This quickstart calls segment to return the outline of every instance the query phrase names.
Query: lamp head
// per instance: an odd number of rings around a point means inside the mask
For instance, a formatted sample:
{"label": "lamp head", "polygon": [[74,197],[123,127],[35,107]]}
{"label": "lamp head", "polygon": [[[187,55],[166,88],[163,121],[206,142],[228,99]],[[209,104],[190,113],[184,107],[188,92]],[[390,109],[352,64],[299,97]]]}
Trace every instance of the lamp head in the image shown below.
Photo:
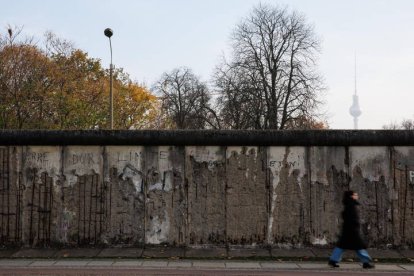
{"label": "lamp head", "polygon": [[108,28],[107,27],[104,31],[105,36],[107,36],[108,38],[112,38],[110,37],[114,34],[113,33],[112,29]]}

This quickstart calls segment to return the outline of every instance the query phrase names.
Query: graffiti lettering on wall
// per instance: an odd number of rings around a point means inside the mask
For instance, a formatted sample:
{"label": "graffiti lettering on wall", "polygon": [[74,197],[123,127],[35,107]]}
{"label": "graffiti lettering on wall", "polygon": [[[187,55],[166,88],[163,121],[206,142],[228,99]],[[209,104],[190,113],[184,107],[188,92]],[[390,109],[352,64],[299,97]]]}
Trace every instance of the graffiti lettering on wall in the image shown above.
{"label": "graffiti lettering on wall", "polygon": [[26,164],[35,166],[44,167],[48,167],[49,163],[48,152],[26,152],[24,155],[24,160]]}
{"label": "graffiti lettering on wall", "polygon": [[125,154],[118,152],[117,157],[117,161],[118,163],[122,162],[126,162],[139,163],[140,160],[142,156],[142,152],[132,152],[132,151]]}
{"label": "graffiti lettering on wall", "polygon": [[[414,245],[414,162],[414,147],[409,155],[389,154],[390,158],[382,158],[381,164],[366,157],[361,161],[360,175],[348,175],[355,164],[350,157],[350,153],[342,148],[327,148],[315,153],[310,149],[263,148],[255,155],[241,147],[172,147],[166,146],[100,147],[0,147],[0,248],[12,245],[34,246],[123,246],[127,247],[163,243],[174,245],[272,245],[276,243],[330,245],[335,241],[340,221],[340,203],[343,190],[355,186],[364,200],[361,210],[364,220],[362,226],[363,232],[372,246],[394,245],[410,246]],[[371,148],[359,149],[361,156],[370,156]],[[372,182],[366,179],[371,175],[382,177],[380,182]],[[330,184],[313,182],[313,174]],[[392,149],[383,147],[384,152]],[[309,177],[303,176],[309,172]]]}
{"label": "graffiti lettering on wall", "polygon": [[297,161],[293,161],[288,162],[273,160],[269,160],[269,167],[278,167],[280,168],[284,166],[287,167],[294,167],[299,166],[299,162]]}
{"label": "graffiti lettering on wall", "polygon": [[81,153],[79,154],[72,154],[72,164],[74,165],[78,164],[87,165],[91,165],[95,164],[93,153]]}

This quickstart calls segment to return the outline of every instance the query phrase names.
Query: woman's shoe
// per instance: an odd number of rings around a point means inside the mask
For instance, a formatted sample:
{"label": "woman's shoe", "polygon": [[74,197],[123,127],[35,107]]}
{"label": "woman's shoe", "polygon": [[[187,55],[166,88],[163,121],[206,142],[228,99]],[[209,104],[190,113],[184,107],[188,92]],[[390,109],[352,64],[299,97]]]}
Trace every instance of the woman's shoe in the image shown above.
{"label": "woman's shoe", "polygon": [[363,263],[363,268],[366,269],[370,269],[375,268],[375,265],[368,263]]}
{"label": "woman's shoe", "polygon": [[328,265],[335,268],[339,267],[339,264],[337,262],[330,260],[329,259]]}

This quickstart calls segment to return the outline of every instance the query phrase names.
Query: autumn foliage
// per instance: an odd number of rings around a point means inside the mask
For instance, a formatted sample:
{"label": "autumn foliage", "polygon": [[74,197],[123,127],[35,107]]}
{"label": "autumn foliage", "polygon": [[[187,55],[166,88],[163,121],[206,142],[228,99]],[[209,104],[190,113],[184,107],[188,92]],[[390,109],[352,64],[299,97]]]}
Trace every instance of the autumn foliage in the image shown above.
{"label": "autumn foliage", "polygon": [[[101,129],[108,128],[109,98],[109,70],[103,68],[100,60],[89,57],[84,51],[75,48],[68,42],[60,39],[50,33],[46,33],[46,40],[43,47],[36,45],[31,38],[21,38],[20,29],[9,29],[9,36],[0,36],[0,129]],[[132,81],[122,69],[115,69],[114,76],[114,127],[118,129],[140,129],[153,127],[155,119],[158,115],[157,98],[153,95],[143,86]]]}
{"label": "autumn foliage", "polygon": [[[259,5],[253,9],[251,14],[237,25],[232,36],[232,53],[229,60],[224,59],[216,68],[211,81],[204,81],[188,67],[182,66],[163,73],[150,90],[135,81],[120,67],[115,67],[113,73],[113,93],[114,129],[120,129],[322,129],[328,128],[327,123],[320,117],[319,109],[322,103],[320,96],[324,90],[322,78],[317,72],[315,62],[319,47],[319,41],[311,28],[300,14],[268,5]],[[78,49],[71,43],[47,31],[43,40],[34,42],[32,38],[22,35],[21,29],[9,27],[8,32],[0,33],[0,129],[50,129],[63,130],[86,129],[106,129],[110,128],[109,111],[110,72],[108,68],[104,68],[100,60],[89,56],[85,51]]]}

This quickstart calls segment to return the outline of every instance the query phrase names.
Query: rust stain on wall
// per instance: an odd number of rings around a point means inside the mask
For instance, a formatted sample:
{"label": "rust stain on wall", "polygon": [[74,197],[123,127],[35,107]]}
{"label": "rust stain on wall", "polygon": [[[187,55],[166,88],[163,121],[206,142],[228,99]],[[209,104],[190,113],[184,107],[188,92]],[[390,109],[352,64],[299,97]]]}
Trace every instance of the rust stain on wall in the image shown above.
{"label": "rust stain on wall", "polygon": [[277,246],[333,246],[341,228],[342,192],[351,188],[360,194],[360,210],[362,234],[372,247],[398,246],[414,246],[414,179],[414,147],[245,147],[193,146],[179,147],[167,146],[42,146],[0,147],[0,246],[20,245],[33,247],[58,246],[130,246],[148,244],[166,244],[180,246],[220,245]]}
{"label": "rust stain on wall", "polygon": [[392,211],[393,233],[393,244],[400,245],[407,245],[411,247],[414,246],[414,230],[412,226],[414,225],[414,182],[411,176],[414,169],[414,149],[400,147],[395,149],[394,154],[393,166],[394,178],[394,188],[393,186],[394,196],[392,201],[393,213]]}
{"label": "rust stain on wall", "polygon": [[155,244],[159,244],[168,243],[174,245],[181,245],[185,244],[186,238],[186,225],[187,209],[186,192],[184,184],[184,148],[176,147],[149,147],[145,149],[145,172],[146,177],[145,181],[146,207],[145,223],[146,229],[146,243]]}
{"label": "rust stain on wall", "polygon": [[316,246],[324,246],[335,243],[341,227],[342,197],[343,192],[349,189],[349,182],[348,167],[346,155],[347,151],[345,147],[310,147],[307,152],[307,172],[303,179],[304,195],[305,217],[304,221],[305,229],[306,243]]}
{"label": "rust stain on wall", "polygon": [[12,147],[0,147],[0,244],[7,245],[19,244],[21,242],[22,234],[22,224],[21,220],[22,212],[22,196],[23,191],[22,182],[20,175],[14,175],[11,169],[16,162],[16,148]]}
{"label": "rust stain on wall", "polygon": [[350,183],[350,189],[356,191],[360,196],[360,205],[361,229],[362,235],[370,246],[375,247],[381,245],[392,244],[392,239],[391,197],[390,190],[391,184],[389,184],[392,179],[389,174],[389,164],[390,162],[389,149],[385,147],[377,147],[375,150],[361,147],[362,148],[354,147],[350,151],[352,175]]}
{"label": "rust stain on wall", "polygon": [[[106,184],[110,195],[105,196],[111,201],[110,206],[107,206],[110,211],[110,222],[108,225],[106,236],[107,242],[111,244],[135,245],[144,244],[144,202],[145,200],[143,188],[143,179],[141,176],[141,183],[139,191],[136,189],[136,185],[130,177],[131,173],[138,174],[142,174],[134,168],[126,167],[123,172],[118,172],[116,168],[112,168],[110,182]],[[105,213],[109,213],[108,209]]]}
{"label": "rust stain on wall", "polygon": [[[271,229],[270,244],[287,244],[292,245],[301,243],[305,236],[305,224],[304,187],[307,182],[302,183],[302,178],[304,167],[303,161],[300,156],[303,156],[302,148],[279,148],[276,152],[272,154],[272,159],[277,157],[277,167],[270,167],[271,175],[270,183],[273,183],[272,189],[274,209],[270,217]],[[285,151],[282,156],[277,153]]]}
{"label": "rust stain on wall", "polygon": [[37,169],[29,169],[25,172],[27,181],[24,193],[24,225],[28,226],[24,230],[25,240],[32,246],[47,246],[51,244],[52,221],[52,216],[53,204],[54,197],[53,196],[54,191],[52,178],[48,176],[48,174],[44,172],[39,175]]}
{"label": "rust stain on wall", "polygon": [[225,234],[226,224],[226,203],[225,186],[226,182],[225,153],[225,148],[221,147],[188,147],[186,150],[186,178],[188,189],[188,244],[193,245],[200,245],[204,244],[217,245],[225,244],[226,240]]}
{"label": "rust stain on wall", "polygon": [[227,149],[226,178],[226,222],[227,242],[230,244],[240,244],[245,245],[264,244],[267,236],[268,212],[269,207],[268,203],[269,193],[268,185],[266,181],[266,169],[264,165],[266,158],[266,153],[264,149],[256,147],[235,147]]}

